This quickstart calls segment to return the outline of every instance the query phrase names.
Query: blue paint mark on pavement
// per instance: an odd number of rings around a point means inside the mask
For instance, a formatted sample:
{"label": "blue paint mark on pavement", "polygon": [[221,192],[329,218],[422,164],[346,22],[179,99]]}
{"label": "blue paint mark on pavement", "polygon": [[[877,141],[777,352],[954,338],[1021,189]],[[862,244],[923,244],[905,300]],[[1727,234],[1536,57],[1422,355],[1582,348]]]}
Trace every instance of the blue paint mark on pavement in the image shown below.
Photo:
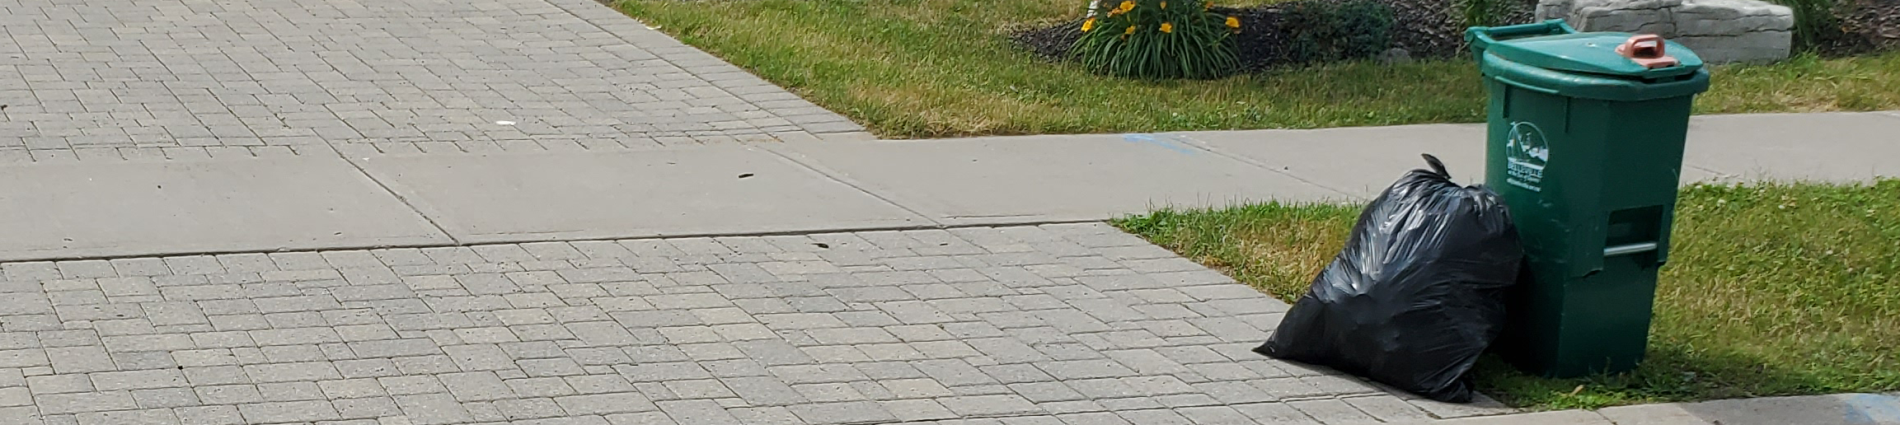
{"label": "blue paint mark on pavement", "polygon": [[1900,400],[1894,397],[1874,394],[1853,394],[1848,396],[1844,408],[1844,422],[1850,424],[1893,424],[1900,423]]}
{"label": "blue paint mark on pavement", "polygon": [[1184,146],[1182,146],[1171,140],[1157,138],[1151,134],[1124,134],[1123,138],[1125,142],[1147,144],[1156,146],[1186,155],[1192,155],[1196,153],[1194,149]]}

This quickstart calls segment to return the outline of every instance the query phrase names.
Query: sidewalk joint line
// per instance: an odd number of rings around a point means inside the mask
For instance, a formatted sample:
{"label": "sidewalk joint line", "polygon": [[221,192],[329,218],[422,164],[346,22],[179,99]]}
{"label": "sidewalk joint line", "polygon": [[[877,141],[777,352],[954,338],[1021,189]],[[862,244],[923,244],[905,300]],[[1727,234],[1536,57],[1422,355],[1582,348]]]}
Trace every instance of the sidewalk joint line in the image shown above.
{"label": "sidewalk joint line", "polygon": [[391,188],[388,184],[377,178],[374,174],[369,172],[354,160],[344,156],[342,159],[366,178],[375,183],[378,187],[395,198],[448,239],[455,245],[463,245],[461,239],[437,222],[435,218],[425,212],[409,199]]}
{"label": "sidewalk joint line", "polygon": [[831,170],[821,166],[803,161],[769,146],[760,146],[759,149],[811,171],[829,180],[846,186],[921,218],[942,228],[947,226],[936,218],[863,187]]}
{"label": "sidewalk joint line", "polygon": [[289,253],[421,248],[464,247],[554,242],[559,243],[610,241],[656,240],[702,238],[786,236],[889,231],[944,230],[975,228],[1027,227],[1063,224],[1102,223],[1106,220],[1092,219],[1062,220],[1061,219],[1008,222],[939,225],[870,226],[774,231],[686,233],[648,236],[612,236],[557,239],[535,238],[505,239],[477,242],[465,242],[451,238],[452,243],[428,243],[339,245],[330,247],[287,249],[244,249],[180,251],[134,254],[55,256],[0,260],[0,264],[18,263],[97,260],[253,253]]}
{"label": "sidewalk joint line", "polygon": [[1296,181],[1333,192],[1343,196],[1347,199],[1364,202],[1365,200],[1349,192],[1313,181],[1282,169],[1277,169],[1252,158],[1223,151],[1215,148],[1207,142],[1193,137],[1191,132],[1180,132],[1178,133],[1166,133],[1186,141],[1185,145],[1219,156],[1230,159],[1271,172],[1283,175]]}

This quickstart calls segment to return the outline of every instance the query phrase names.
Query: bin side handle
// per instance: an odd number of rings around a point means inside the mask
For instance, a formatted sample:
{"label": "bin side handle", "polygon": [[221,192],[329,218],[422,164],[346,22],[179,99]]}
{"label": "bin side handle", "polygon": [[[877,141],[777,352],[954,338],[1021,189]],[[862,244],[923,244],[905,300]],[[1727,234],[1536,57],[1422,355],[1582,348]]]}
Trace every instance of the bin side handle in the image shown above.
{"label": "bin side handle", "polygon": [[1559,95],[1559,91],[1554,89],[1527,84],[1517,81],[1501,75],[1497,75],[1492,77],[1498,80],[1509,84],[1518,88],[1550,95]]}
{"label": "bin side handle", "polygon": [[1630,244],[1611,246],[1604,248],[1603,253],[1603,257],[1609,257],[1634,254],[1655,251],[1659,248],[1657,242],[1643,242]]}

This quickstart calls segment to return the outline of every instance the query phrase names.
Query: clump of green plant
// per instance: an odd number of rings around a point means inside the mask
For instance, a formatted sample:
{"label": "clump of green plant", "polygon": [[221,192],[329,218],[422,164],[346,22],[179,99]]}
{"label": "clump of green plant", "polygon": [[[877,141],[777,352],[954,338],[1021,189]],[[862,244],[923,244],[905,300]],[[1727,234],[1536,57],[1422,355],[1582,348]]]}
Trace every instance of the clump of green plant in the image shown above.
{"label": "clump of green plant", "polygon": [[1814,50],[1824,47],[1828,42],[1836,40],[1844,34],[1842,20],[1838,17],[1845,7],[1844,2],[1837,0],[1769,0],[1775,3],[1789,7],[1793,11],[1795,20],[1793,40],[1797,48],[1803,50]]}
{"label": "clump of green plant", "polygon": [[1481,26],[1494,26],[1506,24],[1503,19],[1509,14],[1509,0],[1454,0],[1453,2],[1457,15],[1464,27]]}
{"label": "clump of green plant", "polygon": [[1328,62],[1370,58],[1390,48],[1394,23],[1393,12],[1388,6],[1371,0],[1306,0],[1290,4],[1284,9],[1283,26],[1288,32],[1291,49],[1295,58],[1309,62]]}
{"label": "clump of green plant", "polygon": [[1083,33],[1071,51],[1087,69],[1095,73],[1120,77],[1150,79],[1211,79],[1229,75],[1239,67],[1237,50],[1229,36],[1240,31],[1239,19],[1210,12],[1213,3],[1189,0],[1123,0],[1110,8],[1095,7],[1080,28]]}

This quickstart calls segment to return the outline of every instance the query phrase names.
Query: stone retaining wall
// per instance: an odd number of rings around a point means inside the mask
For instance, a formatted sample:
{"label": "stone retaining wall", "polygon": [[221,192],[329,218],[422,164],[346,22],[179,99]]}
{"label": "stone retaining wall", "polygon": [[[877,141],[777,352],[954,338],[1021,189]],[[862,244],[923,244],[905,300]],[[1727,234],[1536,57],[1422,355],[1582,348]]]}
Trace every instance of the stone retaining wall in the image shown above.
{"label": "stone retaining wall", "polygon": [[1580,31],[1612,31],[1657,34],[1682,44],[1710,63],[1775,61],[1786,58],[1791,50],[1794,21],[1792,10],[1786,7],[1756,0],[1544,0],[1539,2],[1536,12],[1537,19],[1564,19]]}

